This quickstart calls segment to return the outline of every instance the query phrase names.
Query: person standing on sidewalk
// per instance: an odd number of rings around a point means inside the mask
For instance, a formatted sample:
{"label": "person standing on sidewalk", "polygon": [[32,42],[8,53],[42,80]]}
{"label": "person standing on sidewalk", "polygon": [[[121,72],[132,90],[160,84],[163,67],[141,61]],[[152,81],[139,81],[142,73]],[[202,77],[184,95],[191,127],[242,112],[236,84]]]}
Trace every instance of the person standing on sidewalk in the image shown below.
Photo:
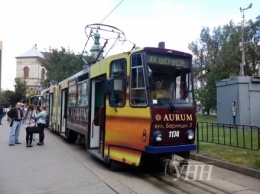
{"label": "person standing on sidewalk", "polygon": [[26,133],[26,147],[33,147],[32,144],[33,135],[32,128],[35,128],[36,122],[35,124],[35,119],[33,117],[34,111],[34,107],[31,105],[29,105],[27,110],[26,111],[24,115],[25,115],[23,119],[25,125]]}
{"label": "person standing on sidewalk", "polygon": [[11,125],[10,123],[11,129],[9,140],[9,146],[14,146],[14,144],[21,144],[18,140],[20,131],[21,121],[23,117],[23,113],[21,109],[20,108],[20,104],[21,103],[17,102],[15,107],[13,108],[7,113],[8,115],[12,120]]}
{"label": "person standing on sidewalk", "polygon": [[35,107],[34,111],[34,115],[32,116],[36,119],[37,125],[40,129],[41,127],[41,132],[39,134],[39,143],[36,144],[39,146],[45,145],[44,144],[44,129],[46,125],[46,118],[47,114],[46,109],[46,105],[45,107],[44,105],[40,107],[40,112],[41,113],[37,114],[37,107]]}

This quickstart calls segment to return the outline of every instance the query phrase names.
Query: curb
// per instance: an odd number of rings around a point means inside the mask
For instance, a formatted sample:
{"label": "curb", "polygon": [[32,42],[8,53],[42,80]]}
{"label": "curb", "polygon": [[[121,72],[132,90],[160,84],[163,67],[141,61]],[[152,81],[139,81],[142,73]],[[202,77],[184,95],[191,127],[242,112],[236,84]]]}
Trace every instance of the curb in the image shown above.
{"label": "curb", "polygon": [[190,159],[196,160],[199,161],[206,163],[214,164],[216,166],[229,170],[242,174],[253,177],[259,179],[260,179],[260,171],[258,170],[252,169],[250,168],[237,165],[227,162],[216,159],[211,158],[197,154],[190,153]]}

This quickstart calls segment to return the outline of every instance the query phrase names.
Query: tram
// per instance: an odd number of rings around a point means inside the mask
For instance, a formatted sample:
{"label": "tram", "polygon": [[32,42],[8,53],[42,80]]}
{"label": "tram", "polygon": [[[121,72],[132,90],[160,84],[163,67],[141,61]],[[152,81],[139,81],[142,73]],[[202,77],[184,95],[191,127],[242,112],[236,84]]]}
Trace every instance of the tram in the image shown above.
{"label": "tram", "polygon": [[47,88],[41,91],[41,105],[42,105],[46,107],[47,114],[48,113],[46,117],[46,127],[49,127],[50,118],[49,111],[49,107],[50,107],[49,103],[50,101],[49,96],[50,88]]}
{"label": "tram", "polygon": [[49,128],[65,137],[71,142],[75,142],[79,136],[84,138],[87,151],[96,157],[108,163],[115,162],[120,162],[135,166],[140,166],[143,162],[152,161],[157,161],[167,158],[172,158],[173,153],[182,157],[185,161],[189,160],[190,151],[196,150],[195,139],[196,124],[192,64],[192,55],[184,52],[163,48],[146,47],[110,56],[96,62],[74,75],[49,88],[48,92],[49,118]]}
{"label": "tram", "polygon": [[29,97],[27,102],[28,104],[37,106],[39,108],[41,105],[42,99],[42,95],[40,94],[36,95],[34,95]]}

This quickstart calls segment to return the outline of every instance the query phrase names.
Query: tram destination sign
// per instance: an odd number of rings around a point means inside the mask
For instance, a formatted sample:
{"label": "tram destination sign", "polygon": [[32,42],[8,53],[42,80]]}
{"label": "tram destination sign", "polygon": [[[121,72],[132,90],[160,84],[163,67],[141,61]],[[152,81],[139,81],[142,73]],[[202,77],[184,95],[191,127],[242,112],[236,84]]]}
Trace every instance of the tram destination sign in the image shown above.
{"label": "tram destination sign", "polygon": [[177,66],[175,67],[189,68],[190,66],[190,60],[186,58],[183,58],[177,57],[166,55],[160,55],[156,54],[146,53],[146,60],[148,64],[153,64],[168,65]]}

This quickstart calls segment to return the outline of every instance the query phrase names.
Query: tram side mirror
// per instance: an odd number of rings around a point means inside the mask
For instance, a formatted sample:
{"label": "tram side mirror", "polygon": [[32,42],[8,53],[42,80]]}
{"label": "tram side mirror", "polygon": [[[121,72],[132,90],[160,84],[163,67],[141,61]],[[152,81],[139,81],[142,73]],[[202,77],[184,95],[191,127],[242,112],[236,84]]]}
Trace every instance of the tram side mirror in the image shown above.
{"label": "tram side mirror", "polygon": [[113,91],[117,91],[122,92],[123,90],[123,79],[114,79],[113,82]]}
{"label": "tram side mirror", "polygon": [[105,93],[106,95],[110,95],[114,93],[114,91],[121,92],[124,90],[124,84],[125,86],[124,82],[126,82],[125,79],[120,79],[108,78],[107,80],[106,78],[105,87]]}
{"label": "tram side mirror", "polygon": [[125,86],[125,79],[124,79],[116,78],[118,79],[113,79],[113,87],[112,102],[113,103],[115,112],[117,112],[117,107],[123,99],[122,98],[123,94],[122,94],[124,90]]}

